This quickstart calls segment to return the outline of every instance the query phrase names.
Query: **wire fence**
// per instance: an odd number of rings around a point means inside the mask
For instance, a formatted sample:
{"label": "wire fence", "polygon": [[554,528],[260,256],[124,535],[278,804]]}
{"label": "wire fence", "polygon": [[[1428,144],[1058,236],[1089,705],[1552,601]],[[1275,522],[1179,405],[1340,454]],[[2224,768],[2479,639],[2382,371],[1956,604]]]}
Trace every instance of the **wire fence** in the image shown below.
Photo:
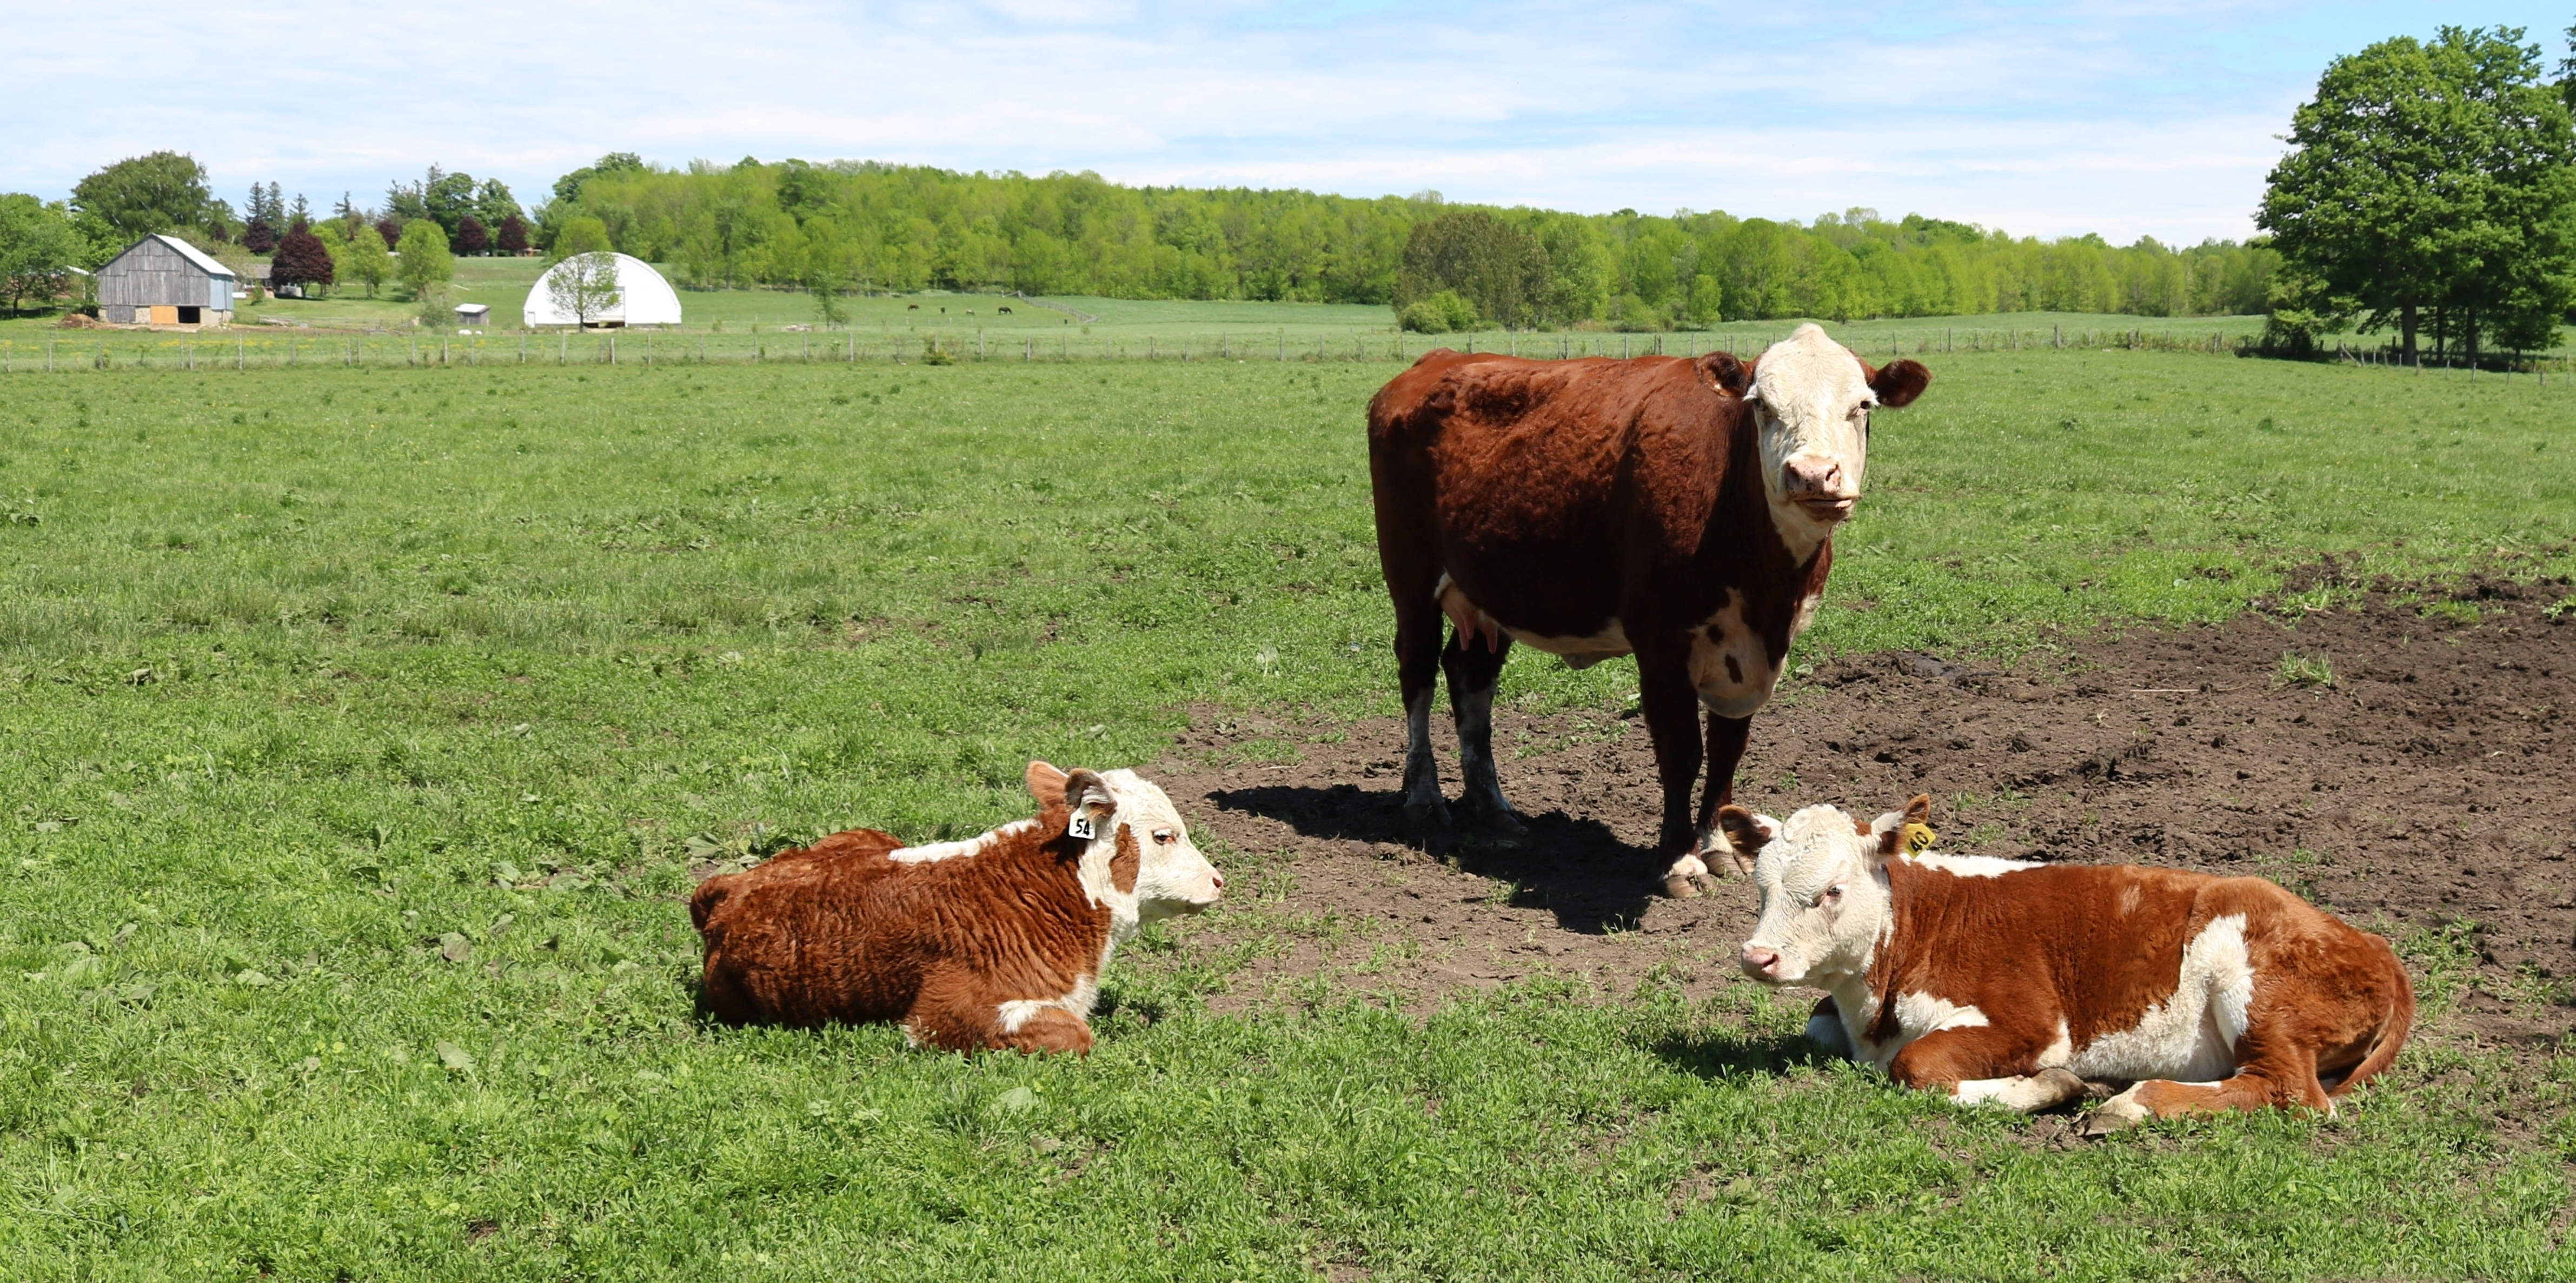
{"label": "wire fence", "polygon": [[[929,330],[901,334],[819,330],[737,334],[637,330],[453,335],[368,333],[90,333],[0,341],[0,374],[64,373],[87,370],[238,371],[311,367],[372,368],[673,365],[1191,362],[1409,362],[1436,348],[1561,360],[1669,355],[1696,357],[1715,350],[1751,356],[1787,335],[1785,330],[1745,327],[1695,332],[1479,332],[1433,335],[1388,332],[1146,335]],[[1842,339],[1869,360],[1959,352],[2140,350],[2234,356],[2255,350],[2251,337],[2218,331],[2199,336],[2174,330],[2051,329],[1914,329],[1890,335],[1845,334]],[[2351,365],[2394,366],[2395,349],[2337,345],[2330,359]],[[2570,378],[2568,358],[2510,360],[2502,372]],[[2421,365],[2479,377],[2479,366],[2427,355]]]}

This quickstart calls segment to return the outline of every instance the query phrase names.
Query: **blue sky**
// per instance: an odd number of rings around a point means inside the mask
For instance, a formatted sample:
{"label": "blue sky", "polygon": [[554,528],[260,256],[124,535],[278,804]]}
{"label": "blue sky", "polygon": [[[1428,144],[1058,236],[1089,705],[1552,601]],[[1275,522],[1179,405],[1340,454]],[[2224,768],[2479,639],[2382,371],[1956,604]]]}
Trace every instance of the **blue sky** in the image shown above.
{"label": "blue sky", "polygon": [[2242,237],[2291,113],[2329,58],[2394,34],[2428,35],[2437,24],[2525,26],[2557,61],[2576,0],[2544,4],[2151,2],[1941,3],[1904,17],[1886,3],[1305,3],[992,0],[983,4],[628,3],[347,5],[275,0],[252,9],[148,1],[92,8],[18,0],[8,21],[15,126],[0,147],[0,188],[60,197],[84,174],[119,157],[164,148],[193,153],[237,208],[249,183],[275,180],[326,207],[349,189],[365,204],[432,163],[506,181],[532,205],[562,172],[616,149],[668,165],[741,156],[881,159],[966,169],[1083,170],[1132,183],[1291,186],[1361,195],[1438,190],[1455,199],[1592,211],[1702,209],[1801,219],[1853,206],[1936,215],[2041,235]]}

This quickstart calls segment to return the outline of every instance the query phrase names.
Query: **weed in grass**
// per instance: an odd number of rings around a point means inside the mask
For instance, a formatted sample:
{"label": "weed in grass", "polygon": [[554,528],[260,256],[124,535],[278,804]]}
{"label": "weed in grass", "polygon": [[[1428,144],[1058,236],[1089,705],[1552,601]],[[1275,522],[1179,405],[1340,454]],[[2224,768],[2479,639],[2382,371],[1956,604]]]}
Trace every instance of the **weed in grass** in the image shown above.
{"label": "weed in grass", "polygon": [[2286,686],[2329,687],[2335,684],[2336,678],[2327,657],[2323,655],[2308,655],[2290,650],[2282,655],[2276,667],[2275,679],[2278,684]]}

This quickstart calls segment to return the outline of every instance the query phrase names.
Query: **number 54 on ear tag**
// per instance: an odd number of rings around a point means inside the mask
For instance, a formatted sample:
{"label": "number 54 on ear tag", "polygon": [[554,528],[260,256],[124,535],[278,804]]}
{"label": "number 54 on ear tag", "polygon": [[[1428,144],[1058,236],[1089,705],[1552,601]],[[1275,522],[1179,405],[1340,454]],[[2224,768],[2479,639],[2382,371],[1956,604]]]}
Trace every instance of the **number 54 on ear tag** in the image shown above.
{"label": "number 54 on ear tag", "polygon": [[1094,824],[1087,811],[1077,811],[1071,816],[1068,827],[1068,835],[1081,840],[1093,840],[1096,835]]}

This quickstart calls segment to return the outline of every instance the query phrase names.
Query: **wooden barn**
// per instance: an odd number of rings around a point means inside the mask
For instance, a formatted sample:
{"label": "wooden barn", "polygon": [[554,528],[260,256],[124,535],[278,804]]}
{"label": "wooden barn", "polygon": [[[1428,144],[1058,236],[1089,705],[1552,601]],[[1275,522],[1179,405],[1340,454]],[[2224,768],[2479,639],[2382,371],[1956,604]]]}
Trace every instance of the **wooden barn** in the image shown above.
{"label": "wooden barn", "polygon": [[142,238],[96,272],[102,319],[112,324],[223,325],[232,319],[236,280],[233,270],[175,235],[153,234]]}

